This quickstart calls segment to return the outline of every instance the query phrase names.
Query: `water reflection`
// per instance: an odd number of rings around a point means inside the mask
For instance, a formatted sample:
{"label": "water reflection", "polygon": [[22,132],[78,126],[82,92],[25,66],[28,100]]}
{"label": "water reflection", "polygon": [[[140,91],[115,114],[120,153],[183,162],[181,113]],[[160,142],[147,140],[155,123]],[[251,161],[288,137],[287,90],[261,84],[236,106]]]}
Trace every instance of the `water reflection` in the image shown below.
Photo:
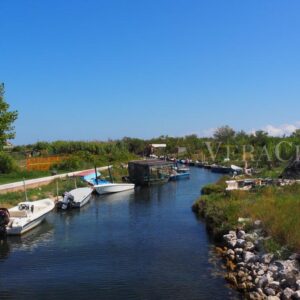
{"label": "water reflection", "polygon": [[6,259],[12,252],[17,251],[32,251],[36,248],[49,243],[54,240],[54,226],[46,221],[44,221],[41,226],[39,226],[20,236],[8,236],[4,239],[0,241],[0,261]]}

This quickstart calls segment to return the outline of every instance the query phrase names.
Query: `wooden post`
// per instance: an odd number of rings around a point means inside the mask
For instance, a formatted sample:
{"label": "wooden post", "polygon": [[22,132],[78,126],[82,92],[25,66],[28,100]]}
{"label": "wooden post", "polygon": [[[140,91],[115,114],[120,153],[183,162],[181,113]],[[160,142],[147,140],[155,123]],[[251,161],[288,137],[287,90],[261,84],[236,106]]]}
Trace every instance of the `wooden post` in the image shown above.
{"label": "wooden post", "polygon": [[75,189],[77,189],[77,185],[76,176],[73,175],[74,177]]}
{"label": "wooden post", "polygon": [[59,194],[58,196],[59,192],[58,183],[58,179],[56,179],[56,188],[57,198],[57,202],[59,199]]}
{"label": "wooden post", "polygon": [[113,178],[111,172],[110,167],[109,165],[108,169],[110,177],[111,183],[114,183]]}
{"label": "wooden post", "polygon": [[23,178],[23,183],[25,196],[25,200],[28,201],[28,199],[26,187],[25,178]]}
{"label": "wooden post", "polygon": [[97,171],[96,165],[94,166],[95,172],[95,179],[97,186],[98,184]]}

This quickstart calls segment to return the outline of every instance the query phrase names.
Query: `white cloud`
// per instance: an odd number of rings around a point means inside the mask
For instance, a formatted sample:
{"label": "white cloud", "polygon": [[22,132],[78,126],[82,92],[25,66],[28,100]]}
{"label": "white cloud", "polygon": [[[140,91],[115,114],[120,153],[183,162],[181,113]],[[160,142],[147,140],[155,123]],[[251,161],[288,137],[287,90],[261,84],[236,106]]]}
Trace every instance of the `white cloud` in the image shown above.
{"label": "white cloud", "polygon": [[202,133],[200,136],[205,137],[212,137],[217,128],[210,128],[208,129],[202,130],[201,134]]}
{"label": "white cloud", "polygon": [[264,127],[263,130],[267,132],[271,136],[278,136],[289,135],[293,133],[294,131],[300,127],[300,123],[299,121],[292,124],[283,124],[278,126],[270,125],[270,124]]}
{"label": "white cloud", "polygon": [[[266,132],[271,136],[276,136],[291,135],[296,130],[300,128],[300,121],[298,121],[291,124],[281,124],[283,125],[276,126],[269,124],[264,127],[260,129]],[[214,133],[217,128],[210,128],[208,129],[202,130],[200,136],[203,137],[212,137]],[[247,133],[251,134],[255,134],[255,131],[259,130],[257,129],[252,129]]]}

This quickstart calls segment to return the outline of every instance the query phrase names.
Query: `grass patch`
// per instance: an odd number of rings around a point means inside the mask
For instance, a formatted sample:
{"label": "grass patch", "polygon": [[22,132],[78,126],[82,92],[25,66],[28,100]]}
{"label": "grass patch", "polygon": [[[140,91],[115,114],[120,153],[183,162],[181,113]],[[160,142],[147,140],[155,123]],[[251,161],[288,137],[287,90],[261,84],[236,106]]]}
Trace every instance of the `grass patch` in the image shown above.
{"label": "grass patch", "polygon": [[254,220],[258,219],[262,221],[263,227],[266,233],[273,238],[272,243],[266,246],[268,249],[275,250],[277,246],[275,245],[285,246],[294,251],[300,252],[300,196],[300,185],[296,184],[291,186],[279,187],[265,187],[254,192],[240,191],[236,191],[220,193],[213,193],[203,196],[197,200],[192,209],[199,213],[207,219],[215,230],[222,230],[233,229],[238,225],[237,221],[239,217],[250,218]]}
{"label": "grass patch", "polygon": [[50,171],[18,171],[7,174],[0,174],[0,184],[4,184],[16,182],[21,181],[25,178],[26,180],[29,179],[34,179],[42,177],[50,176],[51,175]]}
{"label": "grass patch", "polygon": [[[65,179],[59,179],[55,180],[47,185],[32,189],[28,189],[27,192],[28,200],[33,201],[46,198],[51,198],[57,196],[57,182],[58,184],[58,195],[60,195],[64,192],[75,188],[75,178],[67,178]],[[6,207],[8,208],[16,205],[20,202],[25,201],[25,192],[11,192],[4,194],[0,194],[0,207]],[[77,187],[87,186],[87,184],[77,178],[76,181]]]}

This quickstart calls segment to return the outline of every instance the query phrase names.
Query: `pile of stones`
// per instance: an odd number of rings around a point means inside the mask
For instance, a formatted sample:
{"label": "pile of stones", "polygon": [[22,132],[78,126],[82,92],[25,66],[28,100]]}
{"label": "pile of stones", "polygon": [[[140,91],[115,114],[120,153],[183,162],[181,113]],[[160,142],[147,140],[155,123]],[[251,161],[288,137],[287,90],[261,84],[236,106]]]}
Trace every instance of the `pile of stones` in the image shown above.
{"label": "pile of stones", "polygon": [[[274,254],[270,253],[262,253],[259,246],[264,238],[260,235],[258,230],[247,234],[244,230],[231,231],[223,237],[226,246],[217,249],[224,259],[227,269],[226,279],[233,287],[244,293],[248,299],[263,299],[276,300],[296,299],[300,299],[300,271],[298,257],[295,253],[286,260],[280,260],[275,258]],[[259,220],[255,222],[259,225]]]}

